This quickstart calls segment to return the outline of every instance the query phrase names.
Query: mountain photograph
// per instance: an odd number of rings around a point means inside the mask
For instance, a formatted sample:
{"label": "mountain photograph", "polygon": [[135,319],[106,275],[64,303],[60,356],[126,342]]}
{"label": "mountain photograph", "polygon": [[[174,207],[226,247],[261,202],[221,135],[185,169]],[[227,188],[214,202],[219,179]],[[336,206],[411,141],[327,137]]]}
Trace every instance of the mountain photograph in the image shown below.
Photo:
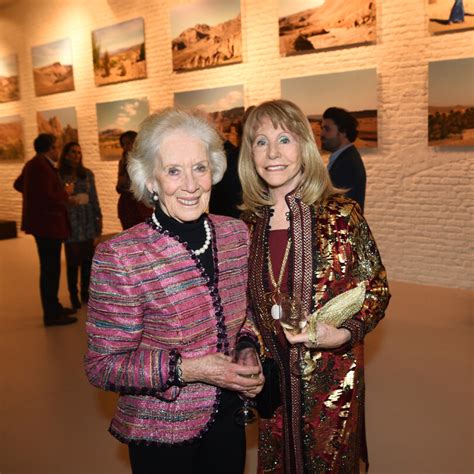
{"label": "mountain photograph", "polygon": [[18,100],[20,100],[17,55],[11,55],[0,58],[0,103],[8,102]]}
{"label": "mountain photograph", "polygon": [[67,143],[71,141],[78,142],[78,129],[75,107],[67,107],[69,108],[54,109],[37,112],[37,119],[38,133],[43,133],[54,134],[61,149]]}
{"label": "mountain photograph", "polygon": [[24,160],[24,152],[23,133],[22,124],[20,116],[9,116],[5,117],[0,117],[0,161]]}

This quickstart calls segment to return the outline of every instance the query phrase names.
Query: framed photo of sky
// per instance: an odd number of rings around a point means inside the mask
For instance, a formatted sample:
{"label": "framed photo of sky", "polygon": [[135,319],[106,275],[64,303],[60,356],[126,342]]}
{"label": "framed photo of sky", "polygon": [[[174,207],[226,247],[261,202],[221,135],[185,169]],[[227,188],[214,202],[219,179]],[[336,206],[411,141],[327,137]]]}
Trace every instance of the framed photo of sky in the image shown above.
{"label": "framed photo of sky", "polygon": [[176,73],[242,62],[242,42],[240,4],[240,0],[194,0],[194,1],[175,6],[171,10],[171,20],[173,69]]}
{"label": "framed photo of sky", "polygon": [[282,56],[289,56],[329,49],[373,43],[376,41],[376,2],[372,0],[279,0],[279,24],[280,52]]}
{"label": "framed photo of sky", "polygon": [[474,147],[474,58],[467,58],[433,62],[429,63],[428,103],[428,141],[430,146],[445,147]]}
{"label": "framed photo of sky", "polygon": [[287,79],[281,81],[282,98],[295,102],[303,111],[309,119],[319,149],[321,150],[320,136],[322,115],[327,108],[334,106],[344,108],[354,116],[359,122],[357,138],[354,144],[359,148],[377,148],[377,78],[376,69],[360,70]]}
{"label": "framed photo of sky", "polygon": [[214,123],[217,130],[225,140],[228,140],[236,146],[239,146],[239,132],[241,125],[241,121],[244,111],[243,89],[242,85],[241,85],[176,93],[174,95],[174,102],[176,106],[188,109],[197,109],[207,114]]}

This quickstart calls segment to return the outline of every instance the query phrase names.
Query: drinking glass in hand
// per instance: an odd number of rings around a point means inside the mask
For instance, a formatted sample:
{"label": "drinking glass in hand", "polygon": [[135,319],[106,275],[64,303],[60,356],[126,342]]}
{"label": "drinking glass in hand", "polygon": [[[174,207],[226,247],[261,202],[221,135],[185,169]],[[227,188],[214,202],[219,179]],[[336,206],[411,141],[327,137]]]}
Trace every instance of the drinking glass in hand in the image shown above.
{"label": "drinking glass in hand", "polygon": [[[255,421],[257,417],[255,410],[252,406],[251,400],[243,395],[239,395],[243,402],[243,406],[237,410],[234,416],[235,421],[237,424],[245,426]],[[244,366],[250,366],[259,367],[259,359],[254,347],[247,347],[240,350],[234,350],[232,354],[232,362]],[[240,375],[243,377],[254,378],[258,377],[258,374],[254,375]]]}

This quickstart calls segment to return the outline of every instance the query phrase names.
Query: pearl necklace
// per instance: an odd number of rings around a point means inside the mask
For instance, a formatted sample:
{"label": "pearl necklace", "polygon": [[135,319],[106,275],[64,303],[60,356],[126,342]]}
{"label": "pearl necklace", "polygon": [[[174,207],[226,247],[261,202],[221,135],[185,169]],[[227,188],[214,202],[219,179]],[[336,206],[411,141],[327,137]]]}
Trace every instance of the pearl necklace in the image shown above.
{"label": "pearl necklace", "polygon": [[[206,252],[210,245],[212,240],[212,235],[210,226],[207,219],[205,219],[204,222],[204,227],[206,235],[206,238],[204,243],[202,247],[196,250],[191,250],[192,253],[197,256],[204,254]],[[158,229],[162,229],[162,226],[158,220],[154,212],[152,214],[152,220]]]}

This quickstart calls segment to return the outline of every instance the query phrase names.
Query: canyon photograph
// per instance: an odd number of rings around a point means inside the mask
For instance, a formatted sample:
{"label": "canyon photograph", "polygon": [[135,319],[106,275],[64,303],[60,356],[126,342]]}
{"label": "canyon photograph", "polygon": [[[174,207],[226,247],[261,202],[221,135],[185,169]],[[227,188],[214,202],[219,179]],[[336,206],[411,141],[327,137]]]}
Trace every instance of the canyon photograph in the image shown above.
{"label": "canyon photograph", "polygon": [[58,145],[59,145],[61,150],[65,144],[71,141],[78,142],[78,128],[75,107],[69,107],[65,108],[55,109],[37,112],[37,121],[38,133],[45,133],[52,134],[56,137]]}
{"label": "canyon photograph", "polygon": [[31,48],[35,91],[37,96],[41,96],[74,90],[74,84],[72,60],[71,43],[70,38],[67,38],[47,44]]}
{"label": "canyon photograph", "polygon": [[237,85],[211,89],[198,90],[187,92],[175,93],[174,98],[174,105],[182,108],[198,110],[207,115],[214,124],[223,139],[229,141],[236,146],[240,146],[239,141],[239,133],[241,125],[241,121],[244,110],[243,85]]}
{"label": "canyon photograph", "polygon": [[320,133],[321,129],[322,116],[325,110],[330,107],[340,107],[352,114],[358,120],[358,136],[355,142],[356,147],[360,149],[376,148],[378,139],[377,130],[377,77],[375,68],[360,70],[287,79],[281,81],[282,98],[292,101],[299,105],[309,120],[319,149],[321,153],[326,153],[321,147]]}
{"label": "canyon photograph", "polygon": [[0,103],[8,102],[18,100],[20,99],[17,55],[13,54],[0,58]]}
{"label": "canyon photograph", "polygon": [[464,18],[462,21],[450,21],[450,15],[454,4],[454,0],[428,0],[427,9],[428,9],[429,25],[429,31],[433,34],[440,34],[468,30],[474,28],[474,0],[463,0]]}
{"label": "canyon photograph", "polygon": [[21,117],[16,115],[14,116],[0,117],[0,161],[24,160],[24,152],[23,131]]}
{"label": "canyon photograph", "polygon": [[143,18],[137,18],[111,26],[98,29],[92,32],[92,48],[94,73],[95,85],[100,86],[145,78],[147,77],[146,64],[144,29],[144,22]]}
{"label": "canyon photograph", "polygon": [[474,147],[474,58],[429,62],[428,107],[428,142],[430,146],[443,147]]}
{"label": "canyon photograph", "polygon": [[175,6],[171,11],[172,45],[173,71],[182,72],[242,62],[242,40],[241,29],[240,0],[199,0],[188,4]]}
{"label": "canyon photograph", "polygon": [[138,131],[140,123],[148,116],[149,112],[148,100],[144,98],[138,99],[129,99],[96,104],[100,158],[103,160],[119,160],[123,152],[120,146],[120,135],[126,131],[131,130]]}
{"label": "canyon photograph", "polygon": [[282,56],[289,56],[307,53],[332,48],[371,43],[376,42],[376,0],[279,0],[279,24],[280,52]]}

